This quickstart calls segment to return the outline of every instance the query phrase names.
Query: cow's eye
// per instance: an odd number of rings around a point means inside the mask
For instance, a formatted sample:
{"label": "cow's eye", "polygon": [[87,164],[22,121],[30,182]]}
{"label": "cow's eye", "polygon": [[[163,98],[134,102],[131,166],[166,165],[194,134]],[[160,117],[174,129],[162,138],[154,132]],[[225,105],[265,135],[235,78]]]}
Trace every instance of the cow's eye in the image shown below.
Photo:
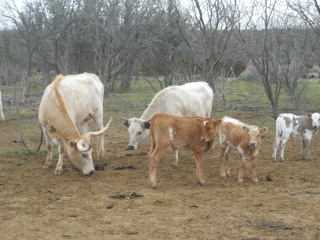
{"label": "cow's eye", "polygon": [[82,156],[86,158],[88,156],[86,154],[82,153]]}
{"label": "cow's eye", "polygon": [[142,133],[142,131],[140,131],[136,134],[141,135]]}

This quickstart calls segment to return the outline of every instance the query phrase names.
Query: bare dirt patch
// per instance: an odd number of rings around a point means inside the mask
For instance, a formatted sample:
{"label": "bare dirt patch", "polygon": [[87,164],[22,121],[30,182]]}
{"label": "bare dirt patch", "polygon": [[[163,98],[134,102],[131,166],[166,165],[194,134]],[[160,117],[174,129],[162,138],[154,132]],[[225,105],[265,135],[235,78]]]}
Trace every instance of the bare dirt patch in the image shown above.
{"label": "bare dirt patch", "polygon": [[[146,153],[149,149],[149,142],[144,143],[138,150],[130,151],[125,149],[128,142],[127,128],[114,123],[107,132],[106,141],[106,155],[103,161],[95,161],[95,165],[99,166],[92,176],[86,177],[74,168],[66,154],[65,159],[65,172],[59,176],[54,176],[54,169],[42,169],[45,159],[45,151],[35,154],[26,152],[18,157],[0,155],[0,239],[220,239],[320,239],[320,188],[319,132],[313,139],[312,146],[313,161],[301,160],[300,156],[301,144],[300,139],[289,139],[285,154],[286,162],[271,162],[274,134],[273,119],[266,117],[270,122],[270,128],[259,156],[257,171],[260,184],[254,185],[251,180],[249,159],[243,186],[237,185],[238,156],[234,151],[231,158],[232,177],[225,180],[220,179],[219,170],[218,147],[205,154],[204,159],[206,182],[205,186],[199,186],[196,181],[192,152],[185,150],[179,152],[180,160],[176,170],[170,167],[172,157],[170,149],[163,155],[158,168],[158,189],[152,189],[149,184]],[[0,150],[17,148],[18,133],[16,119],[0,123]],[[40,128],[25,128],[25,136],[28,143],[32,143],[33,150],[37,148],[40,135]],[[38,121],[35,116],[24,120],[26,126]],[[244,114],[250,117],[251,112]]]}

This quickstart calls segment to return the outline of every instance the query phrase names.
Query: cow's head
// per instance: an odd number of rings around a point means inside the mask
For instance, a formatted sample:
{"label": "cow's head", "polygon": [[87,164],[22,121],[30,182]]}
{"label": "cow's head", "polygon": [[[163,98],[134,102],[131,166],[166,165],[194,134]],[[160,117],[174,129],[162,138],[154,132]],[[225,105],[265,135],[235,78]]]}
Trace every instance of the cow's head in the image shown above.
{"label": "cow's head", "polygon": [[149,124],[148,120],[147,122],[141,119],[137,118],[132,118],[128,119],[122,118],[122,119],[124,122],[123,123],[128,129],[129,134],[130,138],[129,143],[127,147],[127,149],[131,150],[136,149],[138,148],[138,144],[143,141],[147,140],[150,136]]}
{"label": "cow's head", "polygon": [[312,121],[312,126],[315,131],[316,132],[320,125],[320,114],[318,113],[314,113],[312,114],[308,114],[309,118],[310,116]]}
{"label": "cow's head", "polygon": [[67,144],[67,151],[69,156],[71,160],[75,165],[78,168],[86,175],[90,175],[94,172],[94,168],[93,164],[92,155],[91,143],[90,142],[91,136],[98,136],[102,134],[107,130],[110,125],[112,118],[111,118],[108,123],[104,128],[99,131],[95,132],[89,132],[81,136],[79,139],[75,140],[69,140]]}
{"label": "cow's head", "polygon": [[254,126],[249,128],[250,127],[245,126],[242,126],[242,129],[243,131],[248,133],[249,137],[249,145],[250,147],[254,147],[259,145],[261,141],[261,134],[267,133],[268,129],[267,127],[259,128]]}
{"label": "cow's head", "polygon": [[222,122],[222,120],[221,119],[217,120],[214,120],[210,118],[206,118],[202,119],[198,118],[196,120],[197,124],[201,127],[201,136],[200,140],[203,142],[207,142],[212,140],[215,139],[218,133],[219,124],[220,126]]}

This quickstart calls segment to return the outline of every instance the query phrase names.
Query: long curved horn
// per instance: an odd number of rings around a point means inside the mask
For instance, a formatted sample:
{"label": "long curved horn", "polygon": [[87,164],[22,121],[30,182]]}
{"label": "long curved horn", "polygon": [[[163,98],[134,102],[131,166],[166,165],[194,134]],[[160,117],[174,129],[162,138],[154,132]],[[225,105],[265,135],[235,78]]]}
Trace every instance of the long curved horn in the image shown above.
{"label": "long curved horn", "polygon": [[98,136],[104,133],[109,127],[112,120],[112,116],[109,121],[105,127],[99,131],[95,132],[89,132],[84,135],[86,135],[91,137],[92,136]]}
{"label": "long curved horn", "polygon": [[82,139],[80,139],[77,143],[77,149],[82,152],[85,152],[90,150],[91,148],[91,144],[88,143]]}

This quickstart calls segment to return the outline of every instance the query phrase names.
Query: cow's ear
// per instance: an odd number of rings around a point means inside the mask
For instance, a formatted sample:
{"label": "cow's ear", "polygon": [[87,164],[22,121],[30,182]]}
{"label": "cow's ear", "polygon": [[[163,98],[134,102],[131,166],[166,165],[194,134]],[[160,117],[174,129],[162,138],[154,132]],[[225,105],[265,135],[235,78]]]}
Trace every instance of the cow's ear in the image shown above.
{"label": "cow's ear", "polygon": [[242,126],[242,130],[246,132],[249,132],[249,128],[245,126]]}
{"label": "cow's ear", "polygon": [[124,127],[125,125],[128,129],[130,125],[129,120],[129,119],[124,118],[120,118],[123,120]]}
{"label": "cow's ear", "polygon": [[198,125],[201,125],[203,121],[202,119],[196,118],[195,120]]}
{"label": "cow's ear", "polygon": [[76,148],[77,148],[77,142],[73,140],[69,140],[68,142],[69,146]]}
{"label": "cow's ear", "polygon": [[260,134],[265,134],[268,130],[268,128],[266,127],[262,127],[264,128],[260,128]]}
{"label": "cow's ear", "polygon": [[142,123],[143,127],[146,129],[150,129],[150,121],[146,121]]}
{"label": "cow's ear", "polygon": [[220,119],[216,120],[215,121],[217,125],[221,125],[222,124],[222,120]]}
{"label": "cow's ear", "polygon": [[309,116],[311,118],[313,116],[309,113],[306,115]]}

